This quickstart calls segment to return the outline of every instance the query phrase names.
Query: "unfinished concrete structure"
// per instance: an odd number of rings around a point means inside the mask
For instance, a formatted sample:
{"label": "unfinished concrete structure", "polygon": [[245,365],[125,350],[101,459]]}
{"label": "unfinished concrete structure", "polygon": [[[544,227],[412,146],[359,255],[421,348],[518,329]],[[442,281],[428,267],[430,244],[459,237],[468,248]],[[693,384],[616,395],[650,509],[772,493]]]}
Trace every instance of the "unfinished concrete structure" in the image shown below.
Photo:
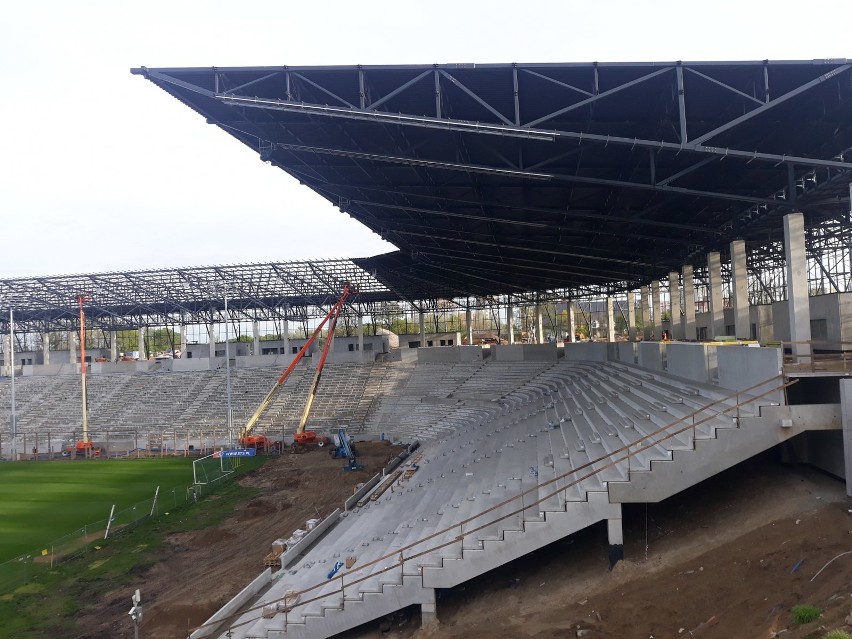
{"label": "unfinished concrete structure", "polygon": [[[851,463],[846,356],[852,340],[849,185],[852,174],[852,66],[844,60],[718,62],[133,69],[396,246],[399,251],[367,258],[0,281],[0,311],[16,310],[18,352],[35,354],[4,359],[8,372],[33,374],[77,369],[73,292],[92,291],[87,313],[104,341],[100,373],[114,372],[116,332],[131,329],[139,352],[155,327],[170,327],[192,359],[134,362],[129,376],[197,366],[213,388],[222,362],[216,345],[224,322],[252,337],[251,355],[235,350],[234,365],[261,375],[263,357],[291,358],[294,325],[309,324],[348,281],[359,289],[346,311],[354,361],[338,363],[357,395],[376,388],[376,400],[360,419],[364,434],[387,433],[406,447],[396,465],[298,546],[283,570],[263,573],[194,636],[268,637],[331,635],[408,604],[420,604],[426,623],[436,618],[435,588],[452,586],[595,522],[606,521],[612,559],[619,558],[621,503],[658,501],[773,445],[849,480]],[[438,334],[471,337],[484,320],[508,344],[423,347]],[[363,357],[379,327],[404,336],[410,348]],[[263,355],[261,336],[274,336],[278,353]],[[51,356],[51,333],[67,356]]]}

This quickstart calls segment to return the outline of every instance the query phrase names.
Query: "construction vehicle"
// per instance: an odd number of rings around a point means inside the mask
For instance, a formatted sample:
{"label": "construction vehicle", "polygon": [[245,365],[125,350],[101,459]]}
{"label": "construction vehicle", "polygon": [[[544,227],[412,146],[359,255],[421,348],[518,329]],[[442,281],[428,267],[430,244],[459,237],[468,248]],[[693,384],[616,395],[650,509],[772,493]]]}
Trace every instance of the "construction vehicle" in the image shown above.
{"label": "construction vehicle", "polygon": [[241,448],[250,448],[260,452],[272,454],[280,454],[283,446],[281,441],[274,440],[261,435],[244,435],[239,438],[239,443]]}
{"label": "construction vehicle", "polygon": [[351,443],[351,438],[344,427],[339,427],[337,434],[334,435],[333,441],[334,445],[329,452],[332,458],[337,459],[347,459],[347,464],[343,470],[358,470],[364,467],[356,462],[357,453],[354,447]]}
{"label": "construction vehicle", "polygon": [[328,337],[322,351],[299,424],[294,434],[294,444],[298,447],[313,444],[321,447],[331,443],[331,438],[306,429],[306,425],[321,377],[323,368],[332,342],[336,323],[344,304],[350,295],[358,293],[348,283],[344,283],[342,294],[317,327],[311,336],[298,352],[294,359],[278,379],[240,433],[240,442],[247,440],[251,437],[250,433],[259,419],[268,407],[283,384],[307,352],[322,330],[326,323],[330,321],[328,332]]}

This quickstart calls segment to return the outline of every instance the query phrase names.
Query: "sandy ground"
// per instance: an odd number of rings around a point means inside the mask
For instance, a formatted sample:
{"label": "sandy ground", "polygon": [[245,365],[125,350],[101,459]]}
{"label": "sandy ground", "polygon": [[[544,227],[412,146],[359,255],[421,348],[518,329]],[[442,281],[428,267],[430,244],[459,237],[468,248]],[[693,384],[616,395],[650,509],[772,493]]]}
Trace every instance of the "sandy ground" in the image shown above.
{"label": "sandy ground", "polygon": [[[800,639],[822,637],[825,631],[842,627],[852,608],[852,553],[839,558],[817,575],[821,568],[838,554],[852,550],[852,502],[845,495],[844,483],[807,468],[781,466],[767,453],[661,504],[624,506],[625,560],[609,571],[605,526],[598,525],[449,591],[439,591],[438,626],[421,630],[419,609],[412,608],[345,634],[350,639],[393,637],[420,639],[529,638],[561,637],[662,639],[667,637]],[[178,638],[212,614],[263,569],[262,560],[272,541],[303,525],[306,519],[330,512],[352,493],[353,485],[372,476],[397,449],[378,443],[362,447],[363,472],[347,474],[324,452],[282,456],[243,482],[262,488],[262,493],[222,525],[206,531],[177,535],[170,539],[169,557],[141,575],[148,601],[141,637]],[[87,612],[88,622],[98,619],[99,630],[87,637],[127,637],[126,603],[131,593],[119,591]],[[792,626],[789,608],[806,602],[824,609],[822,619],[798,628]]]}

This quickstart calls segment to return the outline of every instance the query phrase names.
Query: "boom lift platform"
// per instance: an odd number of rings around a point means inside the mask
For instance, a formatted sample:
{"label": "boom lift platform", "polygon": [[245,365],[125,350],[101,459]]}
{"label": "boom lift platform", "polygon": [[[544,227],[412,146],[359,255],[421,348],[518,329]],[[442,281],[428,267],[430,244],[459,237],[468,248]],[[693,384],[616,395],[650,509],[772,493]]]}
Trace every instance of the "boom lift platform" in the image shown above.
{"label": "boom lift platform", "polygon": [[294,444],[298,445],[315,444],[321,447],[332,442],[330,438],[305,429],[311,409],[321,377],[324,365],[331,345],[337,320],[347,299],[358,292],[348,283],[344,283],[341,295],[287,368],[282,374],[243,428],[240,435],[240,442],[246,441],[253,437],[259,437],[250,434],[259,419],[266,410],[286,380],[307,352],[329,320],[328,338],[324,346],[298,426],[294,435]]}

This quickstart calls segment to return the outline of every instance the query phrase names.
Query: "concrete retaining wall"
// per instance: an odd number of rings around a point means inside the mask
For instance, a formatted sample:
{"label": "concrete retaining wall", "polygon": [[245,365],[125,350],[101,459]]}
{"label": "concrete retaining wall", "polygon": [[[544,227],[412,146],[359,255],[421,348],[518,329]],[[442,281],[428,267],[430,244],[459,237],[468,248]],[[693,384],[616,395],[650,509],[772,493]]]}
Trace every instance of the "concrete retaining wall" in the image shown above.
{"label": "concrete retaining wall", "polygon": [[716,362],[716,346],[707,345],[698,343],[672,343],[667,345],[667,372],[678,377],[708,384],[711,380],[711,363],[713,372],[715,376]]}
{"label": "concrete retaining wall", "polygon": [[491,358],[495,361],[507,362],[512,361],[557,361],[559,353],[555,343],[549,343],[547,344],[526,344],[504,345],[494,345],[490,346],[491,354]]}
{"label": "concrete retaining wall", "polygon": [[272,573],[271,568],[268,568],[256,578],[246,587],[205,622],[204,627],[200,628],[189,635],[189,639],[198,639],[215,635],[218,628],[216,622],[220,622],[224,620],[234,613],[265,587],[272,580]]}
{"label": "concrete retaining wall", "polygon": [[[752,394],[758,394],[775,387],[779,386],[783,381],[777,377],[782,373],[782,350],[778,348],[766,348],[739,346],[718,346],[717,350],[719,385],[724,388],[732,390],[743,390],[770,379],[770,381],[749,392]],[[768,403],[772,402],[783,403],[783,394],[780,390],[765,397],[761,403]]]}
{"label": "concrete retaining wall", "polygon": [[638,345],[638,365],[648,370],[661,371],[665,371],[666,344],[659,342],[640,342]]}
{"label": "concrete retaining wall", "polygon": [[362,497],[366,495],[382,478],[382,473],[378,473],[369,480],[344,503],[344,510],[348,511],[352,509]]}
{"label": "concrete retaining wall", "polygon": [[575,343],[569,343],[564,345],[564,356],[566,360],[575,361],[608,361],[608,344],[604,342],[577,342]]}
{"label": "concrete retaining wall", "polygon": [[452,363],[478,361],[483,360],[483,351],[481,346],[455,346],[451,347],[417,348],[418,363]]}
{"label": "concrete retaining wall", "polygon": [[298,543],[291,547],[281,555],[281,564],[282,570],[286,568],[296,560],[298,556],[307,551],[314,542],[327,530],[339,521],[341,510],[338,508],[304,536]]}

